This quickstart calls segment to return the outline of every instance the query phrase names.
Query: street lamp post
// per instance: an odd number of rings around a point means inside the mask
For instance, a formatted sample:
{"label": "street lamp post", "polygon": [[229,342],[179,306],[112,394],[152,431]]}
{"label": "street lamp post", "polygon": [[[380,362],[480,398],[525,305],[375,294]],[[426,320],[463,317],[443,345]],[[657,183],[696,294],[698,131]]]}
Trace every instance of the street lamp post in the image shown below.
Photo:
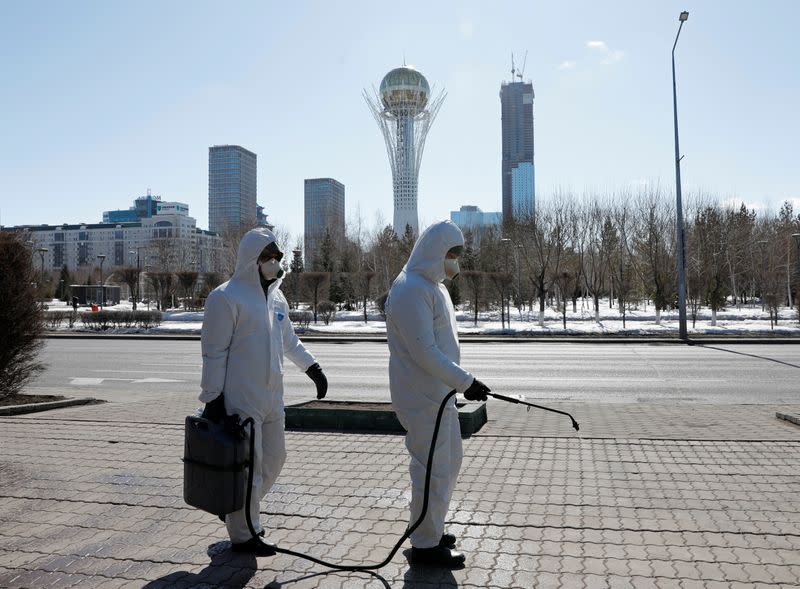
{"label": "street lamp post", "polygon": [[762,313],[765,309],[765,295],[764,291],[765,273],[765,248],[768,243],[768,240],[759,240],[758,243],[760,247],[760,295],[762,306]]}
{"label": "street lamp post", "polygon": [[41,247],[37,249],[37,250],[40,255],[41,265],[41,276],[40,283],[43,287],[44,283],[44,254],[48,252],[48,248]]}
{"label": "street lamp post", "polygon": [[103,266],[106,255],[101,254],[96,257],[100,260],[100,276],[101,298],[101,309],[105,308],[104,307],[105,297],[105,292],[103,276]]}
{"label": "street lamp post", "polygon": [[[791,235],[795,242],[796,247],[795,270],[795,285],[796,289],[795,294],[795,301],[798,305],[798,313],[800,314],[800,233],[795,233]],[[800,315],[799,314],[798,319],[800,319]]]}
{"label": "street lamp post", "polygon": [[129,251],[130,254],[136,253],[137,257],[137,272],[136,291],[134,295],[133,310],[135,311],[137,307],[137,301],[140,289],[139,281],[141,276],[140,261],[140,247],[137,247],[135,252],[132,250]]}
{"label": "street lamp post", "polygon": [[672,72],[673,94],[674,128],[675,161],[676,179],[676,227],[677,249],[678,281],[679,333],[679,337],[684,341],[688,340],[688,335],[686,321],[686,278],[684,230],[681,187],[679,137],[678,133],[677,100],[675,69],[675,50],[683,24],[688,18],[688,11],[682,11],[679,17],[680,24],[672,50]]}
{"label": "street lamp post", "polygon": [[521,248],[522,250],[523,244],[516,244],[515,249],[515,257],[517,276],[517,294],[518,300],[520,307],[520,314],[524,302],[522,297],[521,284],[520,259]]}
{"label": "street lamp post", "polygon": [[797,276],[798,280],[800,280],[800,233],[795,233],[791,235],[794,240],[797,249],[796,262],[796,267],[795,272]]}
{"label": "street lamp post", "polygon": [[[147,309],[149,312],[150,308],[150,299],[151,297],[148,290],[147,286],[147,282],[145,282],[145,296],[147,299]],[[149,274],[150,264],[146,262],[145,267],[145,273],[146,277]]]}

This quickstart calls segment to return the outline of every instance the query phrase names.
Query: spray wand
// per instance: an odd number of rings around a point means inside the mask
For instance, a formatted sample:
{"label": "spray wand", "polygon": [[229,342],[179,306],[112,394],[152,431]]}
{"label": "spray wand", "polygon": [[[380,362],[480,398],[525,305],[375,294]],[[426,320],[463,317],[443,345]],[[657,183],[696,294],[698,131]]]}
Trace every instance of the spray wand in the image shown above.
{"label": "spray wand", "polygon": [[572,427],[577,431],[579,431],[579,425],[572,415],[566,412],[527,402],[515,397],[511,397],[491,392],[487,392],[487,395],[500,400],[517,404],[521,404],[526,406],[529,412],[531,408],[535,408],[547,411],[564,415],[570,418],[572,423]]}

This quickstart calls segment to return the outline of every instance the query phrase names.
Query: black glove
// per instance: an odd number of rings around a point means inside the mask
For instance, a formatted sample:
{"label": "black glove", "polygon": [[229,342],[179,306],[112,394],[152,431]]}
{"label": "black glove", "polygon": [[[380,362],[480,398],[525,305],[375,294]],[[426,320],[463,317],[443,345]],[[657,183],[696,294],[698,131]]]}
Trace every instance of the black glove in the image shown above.
{"label": "black glove", "polygon": [[323,399],[326,395],[328,387],[327,379],[318,363],[315,363],[307,369],[306,373],[316,386],[317,395],[317,399]]}
{"label": "black glove", "polygon": [[223,393],[220,393],[218,397],[206,404],[201,417],[216,423],[222,422],[227,416],[225,408]]}
{"label": "black glove", "polygon": [[476,379],[474,379],[472,383],[463,395],[465,399],[472,401],[487,401],[487,395],[491,390],[483,383]]}

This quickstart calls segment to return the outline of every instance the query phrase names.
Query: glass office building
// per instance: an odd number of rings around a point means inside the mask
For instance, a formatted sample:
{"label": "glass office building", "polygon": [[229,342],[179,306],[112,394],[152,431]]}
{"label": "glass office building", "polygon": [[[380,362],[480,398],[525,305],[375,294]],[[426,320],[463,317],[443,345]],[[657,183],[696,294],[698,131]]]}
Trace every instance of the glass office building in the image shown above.
{"label": "glass office building", "polygon": [[457,225],[463,230],[478,230],[500,225],[502,220],[502,216],[500,212],[483,212],[479,207],[472,205],[465,205],[460,207],[460,211],[450,211],[450,220]]}
{"label": "glass office building", "polygon": [[227,229],[251,228],[257,224],[257,186],[256,182],[257,160],[256,154],[242,147],[234,145],[222,145],[209,147],[209,231],[220,233]]}
{"label": "glass office building", "polygon": [[305,179],[304,194],[304,247],[305,253],[304,260],[305,268],[309,270],[317,270],[314,265],[319,249],[325,237],[326,231],[330,231],[332,237],[337,244],[343,237],[345,232],[345,188],[343,184],[332,178]]}
{"label": "glass office building", "polygon": [[500,93],[502,134],[502,212],[505,219],[521,215],[532,214],[535,208],[534,159],[534,129],[533,108],[534,94],[532,83],[512,82],[502,84]]}
{"label": "glass office building", "polygon": [[155,196],[148,190],[147,195],[138,197],[134,200],[134,205],[128,209],[122,209],[107,211],[103,211],[103,223],[121,223],[136,222],[142,219],[150,218],[157,214],[159,205],[161,200],[161,196]]}

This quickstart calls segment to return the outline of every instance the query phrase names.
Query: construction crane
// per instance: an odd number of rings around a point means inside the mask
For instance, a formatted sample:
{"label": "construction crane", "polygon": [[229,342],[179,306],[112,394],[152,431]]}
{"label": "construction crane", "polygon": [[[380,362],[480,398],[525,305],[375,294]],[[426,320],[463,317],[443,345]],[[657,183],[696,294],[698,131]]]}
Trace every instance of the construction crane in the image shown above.
{"label": "construction crane", "polygon": [[524,72],[527,60],[528,51],[526,51],[524,58],[523,64],[521,68],[516,68],[514,59],[514,55],[512,51],[511,58],[511,66],[512,82],[514,82],[517,77],[521,83],[523,80]]}

